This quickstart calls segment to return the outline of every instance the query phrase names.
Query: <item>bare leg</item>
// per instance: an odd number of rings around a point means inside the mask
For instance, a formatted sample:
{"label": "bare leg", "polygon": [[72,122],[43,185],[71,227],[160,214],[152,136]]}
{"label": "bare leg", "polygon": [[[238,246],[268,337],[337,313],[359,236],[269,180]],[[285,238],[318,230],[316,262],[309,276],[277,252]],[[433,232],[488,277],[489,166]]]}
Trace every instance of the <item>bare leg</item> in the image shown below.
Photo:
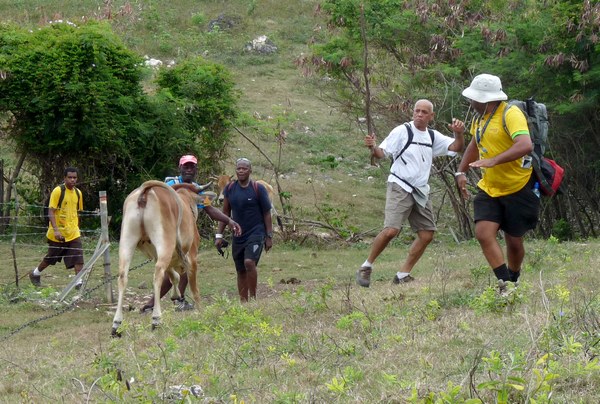
{"label": "bare leg", "polygon": [[238,291],[241,303],[242,302],[247,302],[248,300],[247,274],[247,272],[246,271],[240,272],[238,270],[237,275],[237,281]]}
{"label": "bare leg", "polygon": [[185,292],[188,284],[188,276],[186,272],[184,272],[184,273],[180,275],[179,284],[178,282],[178,287],[180,294],[181,298],[185,296]]}
{"label": "bare leg", "polygon": [[50,265],[44,260],[42,260],[37,267],[40,272],[42,271]]}
{"label": "bare leg", "polygon": [[496,268],[505,263],[504,255],[501,247],[496,238],[497,233],[499,229],[499,224],[494,222],[486,221],[478,221],[475,226],[476,237],[481,247],[485,257],[492,269]]}
{"label": "bare leg", "polygon": [[[161,284],[160,295],[161,298],[165,296],[171,288],[172,284],[168,276],[165,276]],[[143,313],[146,309],[150,309],[154,307],[155,301],[154,296],[154,292],[152,295],[146,303],[142,308],[141,310]]]}
{"label": "bare leg", "polygon": [[370,253],[368,259],[369,263],[374,263],[377,258],[383,251],[387,246],[391,240],[399,234],[400,230],[394,228],[386,227],[377,235],[373,242]]}
{"label": "bare leg", "polygon": [[248,293],[248,298],[256,299],[257,279],[258,278],[257,274],[256,261],[249,259],[245,259],[244,263],[246,270],[246,285]]}
{"label": "bare leg", "polygon": [[417,238],[413,242],[409,250],[408,255],[406,259],[401,268],[401,272],[410,273],[413,268],[421,257],[429,243],[433,240],[434,231],[425,230],[417,231]]}
{"label": "bare leg", "polygon": [[522,263],[525,255],[525,250],[523,241],[523,237],[517,237],[511,236],[505,233],[505,239],[507,247],[507,258],[508,266],[511,271],[518,272],[521,270]]}

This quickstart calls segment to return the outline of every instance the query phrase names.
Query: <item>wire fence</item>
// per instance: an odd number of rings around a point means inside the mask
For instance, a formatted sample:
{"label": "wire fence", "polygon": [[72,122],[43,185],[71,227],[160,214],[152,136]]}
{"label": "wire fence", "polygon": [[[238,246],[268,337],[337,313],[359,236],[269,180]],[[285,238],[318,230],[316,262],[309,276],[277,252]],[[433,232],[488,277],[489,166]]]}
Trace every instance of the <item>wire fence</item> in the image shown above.
{"label": "wire fence", "polygon": [[[82,299],[90,299],[93,293],[103,287],[107,293],[106,300],[113,303],[112,288],[113,277],[110,272],[110,265],[106,192],[100,191],[100,211],[80,211],[80,224],[85,223],[87,227],[80,227],[81,236],[84,253],[84,261],[88,260],[80,273],[76,275],[58,296],[58,302],[53,298],[54,311],[49,314],[27,322],[0,337],[0,341],[6,340],[27,327],[58,316],[74,309]],[[19,206],[18,202],[6,206],[0,203],[0,212],[15,212],[8,215],[0,216],[0,220],[4,225],[0,234],[0,278],[3,283],[5,291],[12,286],[19,286],[19,280],[28,275],[33,268],[39,263],[48,250],[46,234],[48,229],[47,218],[43,217],[44,206],[34,205]],[[91,288],[86,288],[88,279],[95,264],[101,256],[104,256],[104,277]],[[84,282],[79,294],[75,295],[69,304],[62,302],[75,286],[80,281]],[[131,269],[136,269],[143,266],[151,260],[148,260]],[[9,281],[12,267],[15,277],[13,281]],[[90,247],[96,242],[95,248]]]}
{"label": "wire fence", "polygon": [[[97,291],[113,280],[112,275],[93,287],[85,290],[82,294],[74,298],[69,302],[64,303],[62,306],[57,308],[51,313],[26,322],[4,334],[0,336],[0,342],[2,342],[9,339],[23,330],[29,327],[39,323],[59,316],[77,308],[77,304],[82,300],[90,299],[93,293]],[[130,272],[139,269],[152,261],[150,259],[130,268]]]}
{"label": "wire fence", "polygon": [[[48,219],[44,217],[44,206],[27,204],[25,205],[0,203],[0,212],[10,211],[10,215],[0,215],[0,221],[3,225],[0,234],[0,271],[3,284],[16,283],[16,279],[8,283],[11,274],[17,274],[19,279],[24,277],[37,266],[48,251],[48,247],[46,235],[48,228]],[[101,237],[102,229],[99,211],[81,211],[80,216],[80,224],[87,227],[80,227],[81,238],[83,247],[84,258],[92,255],[97,241]]]}

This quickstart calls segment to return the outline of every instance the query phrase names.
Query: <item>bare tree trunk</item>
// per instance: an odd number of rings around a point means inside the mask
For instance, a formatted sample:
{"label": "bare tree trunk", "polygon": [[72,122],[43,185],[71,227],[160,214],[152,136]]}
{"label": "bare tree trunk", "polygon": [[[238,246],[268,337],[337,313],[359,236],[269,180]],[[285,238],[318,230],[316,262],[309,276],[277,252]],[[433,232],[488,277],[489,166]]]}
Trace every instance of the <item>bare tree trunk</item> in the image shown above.
{"label": "bare tree trunk", "polygon": [[[6,179],[7,185],[6,190],[3,196],[4,208],[2,215],[5,219],[4,225],[10,225],[10,201],[12,196],[12,192],[13,186],[18,178],[27,154],[26,152],[22,152],[18,157],[17,163],[14,170],[12,172]],[[3,176],[3,182],[5,179]]]}
{"label": "bare tree trunk", "polygon": [[451,161],[439,158],[434,161],[434,165],[435,173],[444,185],[445,193],[450,201],[458,224],[458,231],[463,240],[472,239],[474,234],[472,225],[473,221],[466,201],[463,200],[456,186],[453,173],[456,171],[456,161]]}
{"label": "bare tree trunk", "polygon": [[[368,42],[366,32],[366,25],[364,11],[364,4],[361,4],[360,9],[360,18],[361,38],[363,42],[363,67],[364,89],[365,94],[364,98],[366,119],[368,135],[376,135],[375,128],[371,113],[371,95],[369,81],[368,56]],[[374,154],[371,154],[370,161],[371,166],[377,166]]]}
{"label": "bare tree trunk", "polygon": [[0,219],[0,232],[4,232],[6,225],[5,221],[4,208],[4,203],[3,205],[4,197],[4,163],[4,159],[0,160],[0,216],[2,216],[2,219]]}

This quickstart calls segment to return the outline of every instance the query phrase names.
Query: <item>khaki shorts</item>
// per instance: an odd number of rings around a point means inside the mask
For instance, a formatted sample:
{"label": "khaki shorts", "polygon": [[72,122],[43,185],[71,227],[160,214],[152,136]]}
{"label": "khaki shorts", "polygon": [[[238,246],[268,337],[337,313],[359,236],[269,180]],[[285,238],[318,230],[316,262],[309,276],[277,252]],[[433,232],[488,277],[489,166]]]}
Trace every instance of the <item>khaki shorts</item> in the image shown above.
{"label": "khaki shorts", "polygon": [[420,206],[415,200],[412,194],[406,191],[399,185],[392,182],[388,182],[387,187],[385,213],[384,227],[389,228],[401,229],[402,224],[408,219],[413,231],[418,231],[422,230],[435,231],[436,229],[431,201],[428,200],[425,207]]}

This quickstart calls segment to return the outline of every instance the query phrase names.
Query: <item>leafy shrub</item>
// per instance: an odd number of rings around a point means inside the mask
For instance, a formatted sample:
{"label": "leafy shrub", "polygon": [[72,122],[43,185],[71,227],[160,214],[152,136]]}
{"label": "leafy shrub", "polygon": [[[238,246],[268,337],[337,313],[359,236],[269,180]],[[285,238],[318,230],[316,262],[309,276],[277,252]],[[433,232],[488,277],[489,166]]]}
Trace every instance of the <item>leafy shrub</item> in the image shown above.
{"label": "leafy shrub", "polygon": [[552,230],[552,236],[556,237],[559,241],[563,241],[572,240],[574,236],[573,230],[571,224],[564,219],[560,219],[553,223]]}
{"label": "leafy shrub", "polygon": [[200,13],[194,13],[191,18],[191,21],[193,25],[199,27],[204,26],[207,20],[206,16],[204,14]]}

